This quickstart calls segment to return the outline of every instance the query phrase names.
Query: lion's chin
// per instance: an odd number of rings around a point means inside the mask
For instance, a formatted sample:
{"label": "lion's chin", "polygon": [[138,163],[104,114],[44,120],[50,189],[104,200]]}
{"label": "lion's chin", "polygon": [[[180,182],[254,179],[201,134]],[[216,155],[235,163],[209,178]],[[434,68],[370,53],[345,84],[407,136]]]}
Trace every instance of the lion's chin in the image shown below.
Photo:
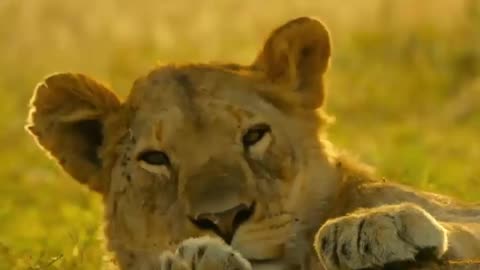
{"label": "lion's chin", "polygon": [[265,245],[260,242],[253,245],[240,245],[240,246],[232,244],[232,247],[236,250],[241,253],[243,257],[247,259],[253,263],[266,263],[278,259],[282,258],[284,253],[284,245]]}
{"label": "lion's chin", "polygon": [[286,266],[286,264],[279,260],[263,260],[259,261],[254,260],[250,261],[250,262],[255,270],[277,270],[288,269],[284,266]]}
{"label": "lion's chin", "polygon": [[240,253],[247,259],[253,262],[260,262],[280,259],[284,256],[285,248],[285,244],[291,234],[293,219],[291,215],[285,214],[280,214],[258,222],[246,223],[241,226],[235,234],[232,241],[231,246]]}

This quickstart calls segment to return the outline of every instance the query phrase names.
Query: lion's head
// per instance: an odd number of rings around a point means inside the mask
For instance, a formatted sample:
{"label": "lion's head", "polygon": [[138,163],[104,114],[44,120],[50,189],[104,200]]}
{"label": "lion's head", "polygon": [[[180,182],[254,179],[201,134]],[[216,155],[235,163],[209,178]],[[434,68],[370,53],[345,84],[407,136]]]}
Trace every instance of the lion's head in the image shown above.
{"label": "lion's head", "polygon": [[[281,256],[292,226],[303,219],[299,203],[310,191],[306,183],[313,173],[328,173],[330,161],[323,144],[319,142],[318,134],[325,121],[321,108],[324,102],[323,75],[327,68],[330,54],[330,44],[327,30],[319,21],[309,18],[298,18],[273,31],[253,64],[248,66],[217,64],[169,65],[156,68],[135,82],[129,95],[122,103],[109,89],[85,75],[65,73],[51,75],[37,86],[32,102],[28,129],[42,147],[51,154],[71,176],[104,196],[108,223],[107,234],[112,250],[134,256],[140,252],[151,253],[171,247],[187,237],[209,234],[221,237],[249,259],[265,260]],[[315,183],[327,193],[330,185],[326,182]]]}

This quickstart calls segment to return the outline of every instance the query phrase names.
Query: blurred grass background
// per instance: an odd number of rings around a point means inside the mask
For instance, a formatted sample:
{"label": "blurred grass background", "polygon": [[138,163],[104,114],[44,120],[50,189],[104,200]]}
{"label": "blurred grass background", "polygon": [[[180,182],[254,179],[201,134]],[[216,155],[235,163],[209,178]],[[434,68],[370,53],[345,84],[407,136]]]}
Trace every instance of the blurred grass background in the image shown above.
{"label": "blurred grass background", "polygon": [[307,15],[319,17],[329,26],[334,44],[334,51],[328,84],[329,92],[328,111],[336,116],[338,123],[331,128],[331,139],[340,147],[347,149],[361,159],[377,167],[383,175],[423,189],[447,194],[471,201],[480,200],[480,44],[480,0],[365,0],[361,1],[251,0],[236,1],[194,0],[159,1],[155,0],[132,1],[122,0],[1,0],[0,5],[0,123],[2,148],[0,159],[0,269],[104,269],[109,259],[103,248],[100,198],[66,177],[47,159],[23,130],[29,98],[36,83],[49,73],[57,71],[80,71],[91,75],[111,85],[118,93],[125,96],[134,78],[145,72],[157,62],[207,61],[218,60],[248,63],[253,59],[267,34],[275,27],[294,17]]}

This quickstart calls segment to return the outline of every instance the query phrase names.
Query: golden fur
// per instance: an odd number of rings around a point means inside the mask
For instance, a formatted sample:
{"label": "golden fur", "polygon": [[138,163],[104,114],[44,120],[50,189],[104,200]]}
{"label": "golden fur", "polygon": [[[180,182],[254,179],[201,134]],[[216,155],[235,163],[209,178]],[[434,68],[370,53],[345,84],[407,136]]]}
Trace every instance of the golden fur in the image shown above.
{"label": "golden fur", "polygon": [[297,18],[274,30],[252,65],[210,64],[170,65],[159,67],[137,80],[125,101],[121,101],[106,87],[84,75],[69,73],[53,74],[38,85],[32,99],[28,129],[39,144],[74,178],[103,195],[106,209],[108,247],[115,253],[121,269],[289,269],[358,269],[414,260],[426,254],[432,258],[469,259],[480,257],[480,206],[463,204],[442,196],[418,191],[379,179],[366,168],[339,155],[330,144],[324,132],[328,119],[323,109],[324,98],[323,76],[328,66],[331,49],[328,31],[319,21],[309,18]]}

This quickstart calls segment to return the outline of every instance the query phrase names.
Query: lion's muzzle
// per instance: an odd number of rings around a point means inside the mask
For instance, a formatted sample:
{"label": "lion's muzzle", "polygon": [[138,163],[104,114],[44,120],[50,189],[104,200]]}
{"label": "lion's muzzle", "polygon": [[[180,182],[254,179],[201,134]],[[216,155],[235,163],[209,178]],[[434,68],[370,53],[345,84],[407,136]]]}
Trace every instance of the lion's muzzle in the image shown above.
{"label": "lion's muzzle", "polygon": [[230,243],[236,231],[242,223],[246,222],[252,215],[254,211],[254,203],[255,199],[248,195],[249,194],[246,174],[238,163],[232,161],[222,160],[212,158],[189,175],[186,180],[184,191],[187,206],[187,218],[199,229],[212,231],[222,238],[225,242]]}
{"label": "lion's muzzle", "polygon": [[199,228],[213,231],[223,239],[226,243],[230,244],[235,233],[239,226],[246,221],[252,216],[254,209],[254,204],[248,206],[244,204],[241,204],[232,208],[221,212],[215,213],[209,213],[201,214],[196,218],[190,218],[191,221]]}

